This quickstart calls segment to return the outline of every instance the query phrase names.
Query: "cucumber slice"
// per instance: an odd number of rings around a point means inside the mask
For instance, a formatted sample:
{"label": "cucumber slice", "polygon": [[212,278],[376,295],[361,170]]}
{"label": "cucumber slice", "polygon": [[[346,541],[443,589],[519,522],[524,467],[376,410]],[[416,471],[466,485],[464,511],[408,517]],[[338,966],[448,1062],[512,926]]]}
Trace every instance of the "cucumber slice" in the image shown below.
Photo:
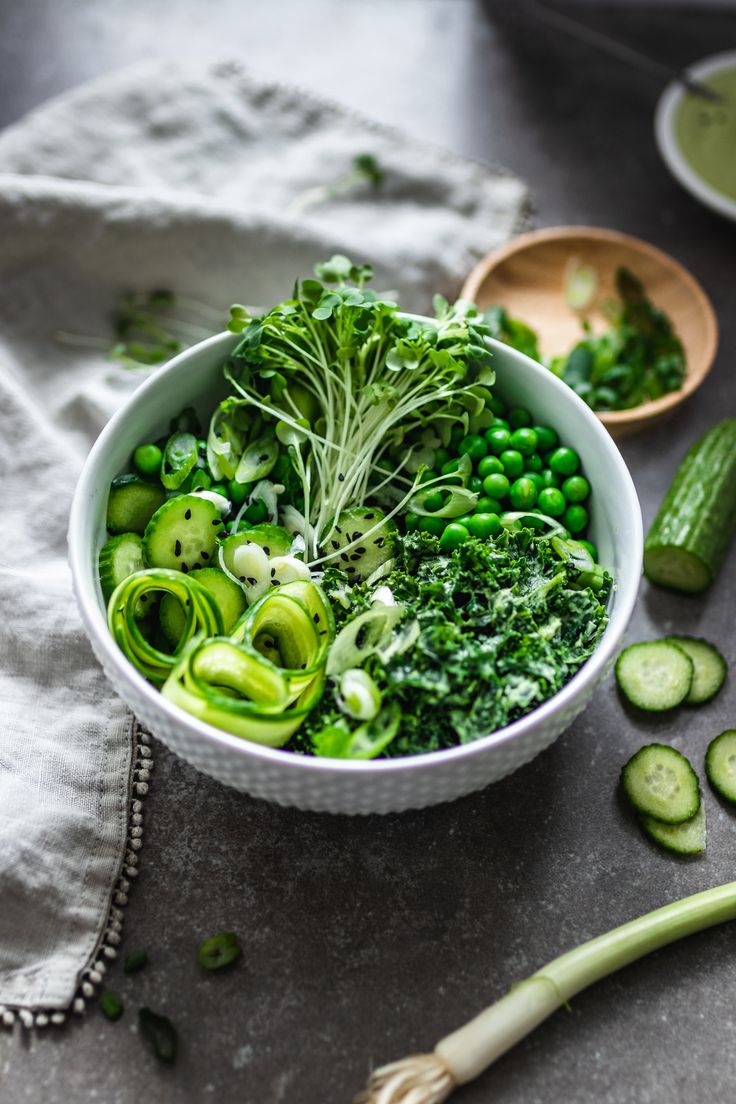
{"label": "cucumber slice", "polygon": [[716,647],[706,640],[689,636],[671,636],[664,639],[679,647],[691,658],[694,668],[692,684],[688,695],[685,700],[686,704],[702,704],[712,699],[723,686],[727,673],[726,661]]}
{"label": "cucumber slice", "polygon": [[131,533],[143,534],[150,519],[166,500],[165,492],[161,486],[147,482],[135,475],[124,475],[113,480],[108,500],[107,513],[107,529],[114,534]]}
{"label": "cucumber slice", "polygon": [[644,573],[653,583],[688,592],[700,592],[711,584],[719,571],[736,527],[736,419],[730,418],[717,424],[692,446],[680,466],[646,537],[644,548]]}
{"label": "cucumber slice", "polygon": [[692,818],[679,824],[673,825],[665,823],[652,817],[644,816],[641,820],[642,826],[652,840],[669,851],[683,856],[701,854],[706,848],[706,819],[705,808],[702,804]]}
{"label": "cucumber slice", "polygon": [[288,531],[280,526],[264,523],[238,532],[226,537],[220,542],[224,564],[227,570],[237,577],[240,573],[236,571],[233,557],[237,548],[250,543],[255,544],[262,548],[267,557],[285,556],[289,553],[293,540]]}
{"label": "cucumber slice", "polygon": [[119,583],[132,574],[147,567],[143,552],[143,540],[137,533],[129,532],[113,537],[105,543],[99,554],[99,577],[104,598],[106,602]]}
{"label": "cucumber slice", "polygon": [[186,572],[206,566],[209,561],[215,562],[217,538],[223,524],[219,511],[212,502],[197,495],[179,495],[169,500],[157,510],[146,527],[144,535],[144,555],[151,566]]}
{"label": "cucumber slice", "polygon": [[397,531],[393,521],[386,521],[383,511],[375,507],[356,507],[340,514],[331,530],[325,533],[322,545],[323,552],[330,557],[327,563],[338,567],[351,577],[365,579],[393,555],[393,534]]}
{"label": "cucumber slice", "polygon": [[718,794],[727,801],[736,804],[736,730],[726,730],[712,740],[708,747],[705,758],[705,766],[706,774],[711,785]]}
{"label": "cucumber slice", "polygon": [[700,795],[698,779],[689,761],[679,752],[669,746],[653,743],[641,748],[625,765],[621,774],[621,782],[626,797],[637,812],[668,824],[679,824],[694,817],[700,806]]}
{"label": "cucumber slice", "polygon": [[[226,635],[246,609],[246,602],[242,589],[220,570],[213,566],[192,571],[189,575],[207,589],[215,600],[222,616],[223,629]],[[161,600],[159,612],[160,625],[166,639],[172,646],[176,646],[181,638],[186,622],[186,616],[180,601],[172,594],[165,594]]]}
{"label": "cucumber slice", "polygon": [[692,659],[676,644],[664,640],[632,644],[623,650],[616,661],[615,674],[619,689],[630,703],[643,711],[658,712],[673,708],[687,699],[693,681],[694,665]]}

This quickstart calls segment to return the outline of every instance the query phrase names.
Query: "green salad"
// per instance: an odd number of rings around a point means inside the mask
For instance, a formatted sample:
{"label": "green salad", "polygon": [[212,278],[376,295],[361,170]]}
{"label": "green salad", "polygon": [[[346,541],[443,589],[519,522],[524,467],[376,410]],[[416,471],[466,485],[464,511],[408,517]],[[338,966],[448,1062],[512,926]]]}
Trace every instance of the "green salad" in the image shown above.
{"label": "green salad", "polygon": [[366,288],[372,272],[338,255],[295,286],[293,297],[256,318],[235,306],[229,328],[241,335],[223,368],[230,392],[202,424],[192,408],[179,412],[161,439],[139,443],[128,471],[112,481],[107,509],[108,538],[98,559],[110,630],[126,657],[164,696],[189,713],[236,736],[300,754],[356,759],[415,754],[472,741],[526,714],[558,691],[591,655],[607,623],[605,604],[612,583],[587,539],[591,490],[576,453],[542,417],[508,403],[497,391],[486,322],[472,304],[435,298],[435,320],[403,316],[396,303]]}

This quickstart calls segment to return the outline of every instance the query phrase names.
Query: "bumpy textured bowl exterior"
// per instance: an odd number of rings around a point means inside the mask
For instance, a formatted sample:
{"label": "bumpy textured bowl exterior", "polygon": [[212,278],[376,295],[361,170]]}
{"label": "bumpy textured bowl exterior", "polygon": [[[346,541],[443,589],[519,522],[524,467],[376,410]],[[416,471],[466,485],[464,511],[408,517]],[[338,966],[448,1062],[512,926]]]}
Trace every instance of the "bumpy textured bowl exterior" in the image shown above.
{"label": "bumpy textured bowl exterior", "polygon": [[565,688],[533,712],[502,730],[461,747],[398,760],[351,762],[308,758],[246,742],[203,723],[166,701],[127,661],[108,633],[97,573],[97,555],[104,540],[107,493],[111,479],[125,469],[136,444],[165,434],[173,411],[193,404],[206,415],[226,391],[220,368],[237,339],[229,333],[216,336],[181,354],[149,378],[104,429],[88,458],[75,493],[69,524],[70,562],[79,609],[93,649],[115,689],[152,733],[200,770],[237,789],[282,804],[308,810],[354,814],[394,812],[436,804],[479,789],[507,775],[553,742],[585,707],[611,664],[632,611],[641,571],[642,525],[638,500],[626,466],[606,430],[576,395],[544,368],[509,347],[491,341],[499,384],[508,400],[531,407],[540,421],[554,425],[563,440],[577,448],[593,489],[592,535],[604,564],[617,580],[610,604],[610,621],[596,652]]}

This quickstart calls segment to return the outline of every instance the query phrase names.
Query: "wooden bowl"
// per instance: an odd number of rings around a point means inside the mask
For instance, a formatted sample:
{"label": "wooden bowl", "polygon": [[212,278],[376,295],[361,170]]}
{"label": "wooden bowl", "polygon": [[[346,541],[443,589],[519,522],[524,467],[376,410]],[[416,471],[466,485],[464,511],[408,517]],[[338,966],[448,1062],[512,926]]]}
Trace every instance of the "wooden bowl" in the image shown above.
{"label": "wooden bowl", "polygon": [[686,353],[686,376],[682,388],[630,410],[598,413],[611,435],[619,439],[644,428],[669,413],[700,386],[711,367],[716,352],[718,334],[716,318],[711,303],[697,281],[671,257],[640,239],[611,230],[569,226],[536,231],[521,236],[484,258],[469,275],[462,290],[462,297],[473,301],[482,309],[498,304],[533,327],[539,334],[540,351],[545,358],[567,352],[582,336],[581,317],[565,303],[564,272],[572,258],[595,268],[599,282],[595,301],[584,316],[598,333],[608,324],[600,305],[607,298],[615,298],[614,276],[618,267],[627,266],[642,282],[651,301],[670,317]]}

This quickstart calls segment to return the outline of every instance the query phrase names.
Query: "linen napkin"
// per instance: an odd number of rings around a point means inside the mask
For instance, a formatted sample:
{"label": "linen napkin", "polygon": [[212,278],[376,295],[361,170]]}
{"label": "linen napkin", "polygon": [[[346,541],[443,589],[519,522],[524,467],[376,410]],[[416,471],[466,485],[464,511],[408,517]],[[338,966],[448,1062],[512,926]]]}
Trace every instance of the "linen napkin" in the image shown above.
{"label": "linen napkin", "polygon": [[120,941],[122,910],[138,866],[145,794],[153,765],[150,743],[107,684],[85,639],[74,607],[65,552],[66,520],[76,477],[96,433],[143,377],[105,356],[112,339],[109,316],[121,292],[171,288],[184,312],[191,298],[209,305],[212,332],[222,328],[231,301],[270,306],[289,293],[294,279],[337,251],[375,266],[377,288],[398,289],[407,310],[427,309],[435,290],[453,297],[475,259],[520,229],[527,210],[527,189],[514,176],[454,157],[296,90],[256,78],[230,63],[195,70],[150,61],[59,97],[0,134],[0,462],[4,540],[0,576],[0,1024],[63,1022],[67,1010],[82,1011]]}

